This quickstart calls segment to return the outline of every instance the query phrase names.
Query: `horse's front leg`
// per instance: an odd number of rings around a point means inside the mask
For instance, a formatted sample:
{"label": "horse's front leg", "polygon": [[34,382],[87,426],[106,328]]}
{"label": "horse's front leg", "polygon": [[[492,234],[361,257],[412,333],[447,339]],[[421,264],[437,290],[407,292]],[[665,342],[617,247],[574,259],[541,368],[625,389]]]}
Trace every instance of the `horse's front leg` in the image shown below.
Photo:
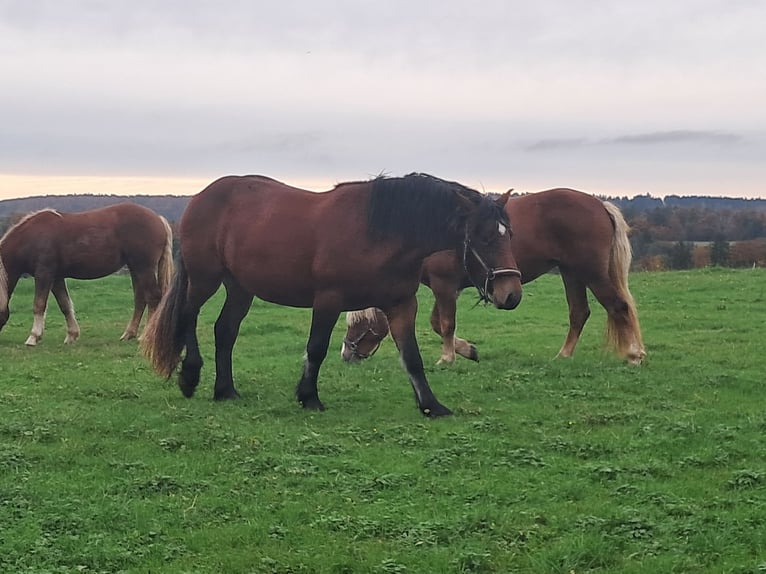
{"label": "horse's front leg", "polygon": [[80,332],[80,328],[76,319],[73,304],[64,279],[60,278],[54,281],[52,288],[52,292],[62,313],[65,317],[67,329],[67,334],[63,344],[69,344],[73,343],[79,338]]}
{"label": "horse's front leg", "polygon": [[304,408],[309,409],[323,411],[325,407],[319,398],[317,382],[320,368],[327,353],[333,328],[340,315],[340,310],[334,307],[320,306],[316,302],[313,311],[309,338],[307,344],[302,376],[296,388],[296,397],[298,401]]}
{"label": "horse's front leg", "polygon": [[437,400],[428,383],[424,371],[422,358],[418,346],[415,334],[415,319],[417,311],[417,300],[414,296],[405,302],[397,306],[385,310],[389,322],[390,332],[399,350],[401,361],[408,374],[415,396],[418,407],[424,415],[434,417],[450,415],[451,411]]}
{"label": "horse's front leg", "polygon": [[53,282],[51,278],[35,276],[35,294],[33,306],[33,313],[34,315],[32,329],[25,343],[28,346],[35,346],[42,339],[44,330],[47,305],[47,301]]}

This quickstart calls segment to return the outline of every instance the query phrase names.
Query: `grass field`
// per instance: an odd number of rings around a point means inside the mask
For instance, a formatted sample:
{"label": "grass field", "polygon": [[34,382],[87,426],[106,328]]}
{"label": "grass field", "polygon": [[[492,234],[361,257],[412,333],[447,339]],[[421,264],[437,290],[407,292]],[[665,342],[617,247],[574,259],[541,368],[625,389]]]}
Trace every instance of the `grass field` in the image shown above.
{"label": "grass field", "polygon": [[574,360],[553,360],[566,332],[567,313],[559,278],[548,275],[525,287],[524,303],[511,313],[473,305],[475,295],[467,292],[460,301],[458,334],[478,344],[483,361],[435,367],[441,344],[426,325],[432,296],[422,289],[418,334],[430,382],[439,399],[456,415],[433,421],[420,416],[390,340],[365,364],[348,366],[338,359],[343,326],[339,324],[319,380],[326,413],[304,412],[294,401],[311,312],[256,303],[244,323],[235,351],[235,376],[243,400],[221,404],[212,402],[212,324],[220,306],[220,296],[204,307],[199,333],[206,364],[197,396],[189,400],[151,372],[133,342],[118,342],[130,312],[131,293],[127,276],[69,284],[83,333],[75,346],[63,346],[64,320],[51,300],[45,337],[37,349],[23,346],[31,324],[32,280],[23,280],[11,301],[12,318],[0,336],[0,571],[31,573],[373,573],[747,573],[766,572],[766,357],[762,335],[766,324],[766,270],[713,270],[633,274],[631,286],[639,307],[649,357],[644,367],[629,367],[601,350],[604,312],[596,303]]}

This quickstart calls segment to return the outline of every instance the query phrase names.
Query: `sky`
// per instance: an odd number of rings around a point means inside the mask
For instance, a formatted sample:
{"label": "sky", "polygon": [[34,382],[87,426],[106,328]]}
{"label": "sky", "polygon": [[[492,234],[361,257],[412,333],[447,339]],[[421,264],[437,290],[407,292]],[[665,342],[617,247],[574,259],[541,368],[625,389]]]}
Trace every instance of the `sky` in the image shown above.
{"label": "sky", "polygon": [[313,190],[329,189],[339,182],[423,171],[485,191],[535,191],[555,187],[570,187],[612,197],[642,194],[766,197],[766,2],[757,0],[279,0],[0,0],[0,199],[62,193],[193,194],[221,175],[257,173]]}

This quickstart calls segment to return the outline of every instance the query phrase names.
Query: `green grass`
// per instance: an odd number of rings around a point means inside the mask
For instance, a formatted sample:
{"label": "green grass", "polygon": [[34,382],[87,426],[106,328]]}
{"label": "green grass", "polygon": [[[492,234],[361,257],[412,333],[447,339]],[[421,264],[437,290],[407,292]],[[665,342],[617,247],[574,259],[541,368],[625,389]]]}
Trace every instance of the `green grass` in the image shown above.
{"label": "green grass", "polygon": [[573,360],[553,360],[567,329],[566,307],[559,278],[548,275],[525,287],[524,303],[513,313],[473,306],[472,292],[460,299],[458,333],[479,345],[482,361],[436,367],[441,342],[428,330],[431,293],[422,289],[418,335],[432,388],[456,416],[431,421],[420,415],[390,339],[367,363],[348,367],[338,359],[343,326],[339,324],[320,377],[320,394],[328,409],[325,413],[305,412],[292,399],[301,368],[310,312],[256,303],[244,323],[235,351],[235,376],[243,400],[221,404],[212,402],[212,323],[221,305],[219,296],[204,308],[199,332],[206,363],[197,396],[190,400],[151,372],[133,342],[117,341],[130,315],[129,278],[122,276],[69,284],[82,329],[80,342],[64,347],[64,321],[52,301],[45,338],[36,349],[23,346],[31,324],[31,280],[23,280],[13,298],[11,320],[0,336],[0,572],[340,573],[463,573],[706,572],[746,574],[766,571],[766,405],[763,330],[766,323],[766,271],[713,269],[688,272],[634,274],[630,285],[638,302],[649,358],[640,369],[626,365],[601,349],[604,312],[597,303]]}

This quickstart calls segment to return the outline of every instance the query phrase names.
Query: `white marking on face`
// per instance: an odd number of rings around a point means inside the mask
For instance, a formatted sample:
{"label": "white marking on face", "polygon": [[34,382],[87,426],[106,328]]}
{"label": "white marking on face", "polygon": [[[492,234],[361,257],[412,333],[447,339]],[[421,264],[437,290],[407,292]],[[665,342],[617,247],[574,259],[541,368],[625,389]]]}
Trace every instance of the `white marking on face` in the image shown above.
{"label": "white marking on face", "polygon": [[500,236],[504,236],[506,234],[507,230],[507,228],[503,223],[499,222],[498,223],[498,231]]}

